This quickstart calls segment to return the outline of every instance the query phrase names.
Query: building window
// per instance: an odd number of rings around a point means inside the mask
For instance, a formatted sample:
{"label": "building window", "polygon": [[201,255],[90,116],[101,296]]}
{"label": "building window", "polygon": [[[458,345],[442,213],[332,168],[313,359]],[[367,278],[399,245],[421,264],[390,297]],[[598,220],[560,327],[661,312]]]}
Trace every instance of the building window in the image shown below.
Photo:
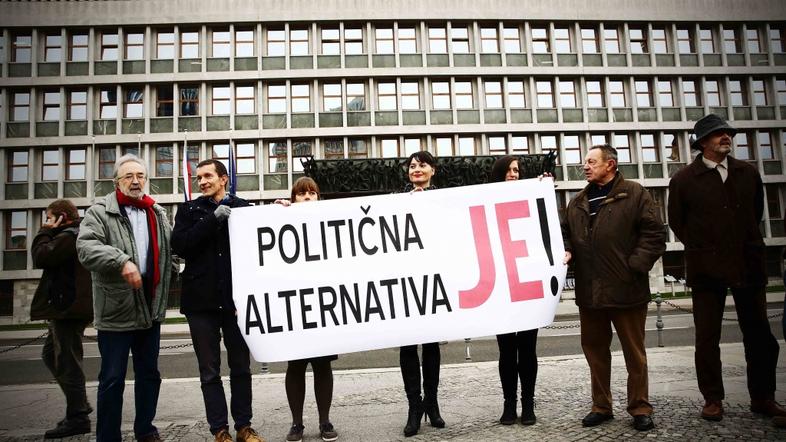
{"label": "building window", "polygon": [[14,35],[12,38],[12,57],[11,62],[20,63],[31,63],[32,37],[29,35]]}
{"label": "building window", "polygon": [[85,91],[74,90],[68,92],[68,111],[67,120],[86,120],[87,98],[87,92]]}
{"label": "building window", "polygon": [[381,157],[385,158],[398,157],[398,139],[382,139],[380,142]]}
{"label": "building window", "polygon": [[610,100],[610,107],[615,108],[623,108],[627,107],[627,103],[624,85],[624,82],[621,80],[610,80],[608,84]]}
{"label": "building window", "polygon": [[568,27],[562,28],[559,27],[554,29],[554,40],[556,53],[572,53],[573,51],[570,35],[570,31]]}
{"label": "building window", "polygon": [[174,33],[167,31],[159,31],[156,35],[156,59],[174,59]]}
{"label": "building window", "polygon": [[689,107],[701,107],[701,102],[700,97],[698,93],[697,82],[696,80],[682,80],[683,98],[684,106]]}
{"label": "building window", "polygon": [[581,28],[582,52],[584,53],[591,54],[595,54],[599,52],[599,47],[596,30],[591,28]]}
{"label": "building window", "polygon": [[58,149],[45,149],[42,153],[42,158],[41,177],[42,181],[58,181],[61,166]]}
{"label": "building window", "polygon": [[648,80],[635,80],[636,101],[638,107],[652,107],[652,97],[650,83]]}
{"label": "building window", "polygon": [[11,121],[17,122],[22,121],[29,121],[30,92],[13,92],[13,100],[11,104]]}
{"label": "building window", "polygon": [[375,31],[375,53],[380,54],[394,54],[393,28],[377,28]]}
{"label": "building window", "polygon": [[767,94],[766,84],[764,80],[758,79],[753,79],[751,83],[752,87],[753,101],[755,106],[765,106],[769,105],[769,102]]}
{"label": "building window", "polygon": [[736,29],[723,29],[723,42],[726,53],[738,53],[742,52],[741,47],[739,33]]}
{"label": "building window", "polygon": [[140,32],[134,32],[125,34],[125,60],[140,60],[144,59],[144,34]]}
{"label": "building window", "polygon": [[496,28],[480,28],[481,46],[481,52],[486,53],[499,53],[499,46]]}
{"label": "building window", "polygon": [[760,37],[759,30],[754,28],[748,28],[746,31],[746,36],[748,52],[754,54],[763,53],[762,49]]}
{"label": "building window", "polygon": [[446,32],[445,28],[428,28],[429,50],[430,53],[439,54],[447,54],[447,45]]}
{"label": "building window", "polygon": [[348,140],[349,144],[349,154],[350,158],[368,158],[368,148],[369,144],[368,140],[364,139],[353,139],[351,138]]}
{"label": "building window", "polygon": [[503,155],[507,153],[506,137],[502,136],[488,136],[487,140],[489,152],[490,155]]}
{"label": "building window", "polygon": [[291,90],[292,112],[311,112],[310,101],[310,86],[307,84],[291,84]]}
{"label": "building window", "polygon": [[105,61],[113,61],[118,59],[118,51],[119,39],[117,33],[111,34],[105,33],[100,36],[101,45],[100,60]]}
{"label": "building window", "polygon": [[173,114],[174,99],[173,98],[173,90],[172,85],[159,85],[156,89],[156,116],[161,117],[171,117]]}
{"label": "building window", "polygon": [[700,46],[702,54],[710,54],[716,52],[712,29],[702,28],[699,31]]}
{"label": "building window", "polygon": [[681,54],[692,54],[696,52],[695,49],[694,42],[691,30],[687,29],[677,29],[677,41],[678,49]]}
{"label": "building window", "polygon": [[77,62],[82,61],[88,61],[88,34],[72,34],[70,37],[69,57],[69,61]]}
{"label": "building window", "polygon": [[657,144],[657,137],[653,134],[649,134],[641,133],[641,141],[642,161],[646,163],[651,163],[659,161],[659,148]]}
{"label": "building window", "polygon": [[455,99],[455,107],[458,109],[474,109],[474,105],[472,85],[471,81],[457,81],[454,83]]}
{"label": "building window", "polygon": [[[768,210],[769,218],[772,228],[772,237],[783,236],[786,234],[783,230],[784,222],[784,211],[779,196],[779,186],[782,190],[784,185],[772,184],[765,184],[766,198],[766,202]],[[779,261],[774,264],[780,271]]]}
{"label": "building window", "polygon": [[458,154],[462,156],[471,156],[476,154],[476,142],[474,137],[460,136],[458,139]]}
{"label": "building window", "polygon": [[527,136],[521,135],[512,135],[510,145],[512,153],[529,154],[529,140]]}
{"label": "building window", "polygon": [[604,29],[604,44],[606,53],[613,54],[620,53],[620,42],[618,29],[614,28],[610,29]]}
{"label": "building window", "polygon": [[421,109],[420,103],[419,84],[417,81],[401,82],[401,106],[403,110],[417,110]]}
{"label": "building window", "polygon": [[361,28],[344,28],[344,48],[345,54],[350,55],[354,55],[363,54],[363,33]]}
{"label": "building window", "polygon": [[511,108],[525,108],[526,106],[524,83],[523,81],[508,81],[507,86],[507,92],[508,106]]}
{"label": "building window", "polygon": [[515,54],[522,53],[522,48],[519,27],[503,27],[503,42],[505,53],[511,54]]}
{"label": "building window", "polygon": [[28,151],[18,150],[20,151],[9,151],[9,172],[8,176],[10,182],[24,182],[28,181],[29,161],[29,156]]}
{"label": "building window", "polygon": [[556,157],[557,164],[561,163],[559,162],[559,152],[557,136],[555,135],[545,135],[540,137],[541,151],[542,153],[547,154],[553,152],[558,155]]}
{"label": "building window", "polygon": [[551,81],[536,81],[536,89],[538,108],[554,108],[554,99],[552,85]]}
{"label": "building window", "polygon": [[674,101],[673,94],[672,85],[671,81],[667,80],[658,80],[658,99],[660,107],[674,107]]}
{"label": "building window", "polygon": [[438,110],[451,108],[450,87],[449,82],[445,81],[431,82],[432,108]]}
{"label": "building window", "polygon": [[212,104],[211,115],[229,115],[231,110],[230,103],[230,88],[227,86],[212,86]]}
{"label": "building window", "polygon": [[340,55],[340,38],[338,29],[321,29],[321,53],[324,55]]}
{"label": "building window", "polygon": [[666,144],[669,148],[668,156],[665,158],[670,162],[680,162],[681,157],[680,150],[679,140],[679,136],[675,134],[665,134],[665,138]]}
{"label": "building window", "polygon": [[174,168],[173,149],[171,145],[166,145],[164,146],[159,146],[155,148],[155,177],[173,177]]}
{"label": "building window", "polygon": [[117,96],[115,88],[109,88],[100,90],[100,96],[99,113],[100,119],[113,119],[117,118]]}
{"label": "building window", "polygon": [[605,134],[591,134],[590,137],[591,141],[591,145],[594,146],[602,145],[608,143],[608,136]]}
{"label": "building window", "polygon": [[416,152],[423,150],[422,144],[422,140],[419,138],[404,138],[404,156],[408,156]]}
{"label": "building window", "polygon": [[113,172],[114,164],[116,160],[116,149],[113,147],[100,147],[98,150],[98,179],[114,179]]}
{"label": "building window", "polygon": [[559,90],[560,106],[563,108],[578,108],[578,101],[576,95],[576,90],[574,81],[570,80],[571,81],[559,81]]}
{"label": "building window", "polygon": [[531,28],[532,41],[533,53],[540,54],[545,54],[550,53],[550,48],[548,32],[547,28],[537,27]]}
{"label": "building window", "polygon": [[337,112],[342,110],[342,102],[341,83],[336,83],[332,84],[322,84],[323,112]]}
{"label": "building window", "polygon": [[416,32],[414,27],[398,27],[398,50],[399,54],[413,54],[417,53],[417,47]]}
{"label": "building window", "polygon": [[6,228],[6,250],[25,250],[27,246],[27,211],[22,210],[20,211],[14,211],[6,212],[6,218],[5,222]]}
{"label": "building window", "polygon": [[236,153],[235,157],[236,161],[236,169],[238,174],[254,174],[256,171],[256,159],[255,155],[256,149],[256,144],[249,142],[238,142],[235,147]]}
{"label": "building window", "polygon": [[617,151],[619,163],[631,163],[631,157],[629,136],[626,134],[614,134],[614,146]]}
{"label": "building window", "polygon": [[267,113],[286,113],[286,87],[283,85],[268,85],[267,108]]}
{"label": "building window", "polygon": [[770,29],[770,49],[772,53],[785,53],[784,49],[786,48],[786,31],[783,29],[774,27]]}
{"label": "building window", "polygon": [[734,142],[735,146],[734,151],[734,158],[741,160],[748,160],[746,161],[754,160],[750,138],[749,134],[745,132],[738,132],[734,137]]}
{"label": "building window", "polygon": [[142,118],[144,113],[143,94],[144,93],[142,89],[127,89],[124,95],[125,102],[124,103],[124,118]]}
{"label": "building window", "polygon": [[468,28],[464,25],[465,26],[451,27],[451,42],[452,52],[456,54],[465,54],[470,53],[469,35]]}
{"label": "building window", "polygon": [[235,57],[254,57],[254,31],[250,30],[235,30]]}
{"label": "building window", "polygon": [[279,30],[269,29],[266,33],[266,56],[286,56],[286,34],[284,30]]}
{"label": "building window", "polygon": [[211,158],[220,161],[229,171],[229,151],[230,145],[226,143],[221,143],[219,144],[213,144],[211,147]]}
{"label": "building window", "polygon": [[488,108],[498,109],[503,108],[502,90],[500,81],[487,81],[484,83],[485,101],[485,107]]}
{"label": "building window", "polygon": [[66,151],[66,180],[84,180],[86,176],[86,148],[73,148]]}
{"label": "building window", "polygon": [[212,46],[211,44],[212,51],[211,56],[214,58],[228,58],[231,52],[230,49],[230,42],[231,36],[229,31],[224,31],[212,30]]}
{"label": "building window", "polygon": [[365,102],[365,83],[346,83],[346,91],[347,111],[361,111],[366,109]]}
{"label": "building window", "polygon": [[775,158],[772,140],[772,138],[769,132],[758,132],[757,136],[759,157],[763,160],[774,160]]}
{"label": "building window", "polygon": [[323,157],[328,160],[343,159],[344,157],[344,146],[343,139],[339,138],[335,139],[322,139],[321,143],[323,150]]}
{"label": "building window", "polygon": [[563,154],[566,164],[578,165],[582,163],[582,158],[580,140],[579,135],[565,135],[563,138]]}
{"label": "building window", "polygon": [[587,104],[588,108],[605,108],[605,98],[603,88],[603,82],[598,80],[590,80],[585,82],[586,90],[586,94]]}
{"label": "building window", "polygon": [[62,58],[62,39],[60,35],[56,33],[56,35],[45,35],[44,62],[60,62]]}
{"label": "building window", "polygon": [[309,35],[308,30],[294,29],[290,29],[290,55],[295,56],[301,56],[310,54],[309,43]]}
{"label": "building window", "polygon": [[389,110],[397,110],[396,97],[396,83],[392,82],[381,82],[377,84],[378,106],[379,110],[387,111]]}
{"label": "building window", "polygon": [[436,137],[434,140],[436,147],[436,154],[438,157],[447,156],[453,156],[453,137]]}
{"label": "building window", "polygon": [[776,83],[777,95],[778,104],[782,106],[786,105],[786,79],[776,79]]}
{"label": "building window", "polygon": [[665,54],[669,52],[666,30],[658,28],[654,28],[652,31],[652,44],[653,52],[657,54]]}
{"label": "building window", "polygon": [[186,32],[181,32],[180,37],[180,58],[185,59],[192,59],[199,58],[199,32],[193,31],[188,31]]}
{"label": "building window", "polygon": [[255,87],[247,85],[237,85],[235,91],[235,113],[241,115],[250,115],[256,113],[255,104]]}
{"label": "building window", "polygon": [[629,28],[630,48],[630,52],[634,54],[643,54],[649,52],[648,47],[647,39],[646,30],[638,28]]}
{"label": "building window", "polygon": [[43,94],[43,121],[59,121],[60,117],[60,91],[45,91]]}
{"label": "building window", "polygon": [[729,80],[728,84],[729,86],[729,93],[730,101],[732,106],[747,106],[747,99],[746,88],[744,80]]}
{"label": "building window", "polygon": [[717,106],[722,106],[719,86],[719,82],[716,80],[707,80],[705,83],[705,92],[707,103],[710,106],[719,107]]}
{"label": "building window", "polygon": [[194,116],[199,115],[199,86],[181,86],[179,90],[180,100],[180,116]]}
{"label": "building window", "polygon": [[313,155],[313,140],[292,140],[293,162],[293,172],[298,173],[303,173],[304,167],[302,161]]}

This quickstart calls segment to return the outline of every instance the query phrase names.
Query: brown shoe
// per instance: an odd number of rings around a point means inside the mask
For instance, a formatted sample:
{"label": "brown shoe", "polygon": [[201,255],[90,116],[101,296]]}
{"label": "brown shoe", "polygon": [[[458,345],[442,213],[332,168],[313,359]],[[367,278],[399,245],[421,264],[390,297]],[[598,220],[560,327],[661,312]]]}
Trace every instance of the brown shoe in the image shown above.
{"label": "brown shoe", "polygon": [[227,428],[223,428],[220,430],[214,435],[215,439],[215,442],[232,442],[232,437],[229,433]]}
{"label": "brown shoe", "polygon": [[786,409],[782,408],[775,400],[771,399],[762,400],[760,399],[756,400],[752,399],[751,402],[750,410],[755,413],[763,414],[770,417],[781,416],[786,417]]}
{"label": "brown shoe", "polygon": [[161,440],[159,433],[155,433],[153,434],[147,435],[137,439],[138,441],[139,442],[162,442],[162,438]]}
{"label": "brown shoe", "polygon": [[238,430],[236,438],[236,442],[265,442],[265,440],[260,436],[258,434],[251,426],[247,426]]}
{"label": "brown shoe", "polygon": [[786,417],[782,416],[773,416],[772,421],[773,425],[778,428],[786,428]]}
{"label": "brown shoe", "polygon": [[721,401],[707,400],[701,412],[701,417],[706,420],[713,421],[718,421],[722,420],[724,411],[723,406]]}

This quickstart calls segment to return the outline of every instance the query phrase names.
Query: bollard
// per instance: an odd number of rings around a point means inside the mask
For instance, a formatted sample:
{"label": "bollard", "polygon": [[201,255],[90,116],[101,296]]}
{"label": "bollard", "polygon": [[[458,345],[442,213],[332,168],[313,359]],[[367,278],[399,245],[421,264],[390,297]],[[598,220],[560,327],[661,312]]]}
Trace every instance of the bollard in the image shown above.
{"label": "bollard", "polygon": [[658,347],[664,347],[663,340],[663,330],[664,326],[661,311],[661,305],[663,301],[660,292],[656,292],[656,296],[655,300],[657,308],[657,315],[656,324],[658,340]]}
{"label": "bollard", "polygon": [[262,362],[261,365],[261,374],[269,374],[269,364],[266,362]]}
{"label": "bollard", "polygon": [[466,338],[464,339],[465,343],[465,361],[469,362],[470,361],[472,360],[470,350],[470,344],[471,340],[470,338]]}

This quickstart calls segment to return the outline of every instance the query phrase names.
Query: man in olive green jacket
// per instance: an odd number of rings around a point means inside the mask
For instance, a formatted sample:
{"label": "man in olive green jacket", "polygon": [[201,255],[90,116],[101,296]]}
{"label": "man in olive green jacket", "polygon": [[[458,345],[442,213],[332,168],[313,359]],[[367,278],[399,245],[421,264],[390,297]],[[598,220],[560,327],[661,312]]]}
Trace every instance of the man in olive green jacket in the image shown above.
{"label": "man in olive green jacket", "polygon": [[142,441],[160,441],[157,429],[153,424],[161,381],[158,365],[160,327],[165,315],[171,267],[170,236],[171,228],[165,211],[143,192],[148,170],[145,163],[135,155],[126,155],[117,160],[115,167],[116,190],[89,208],[82,223],[77,241],[79,260],[92,274],[94,302],[94,325],[98,332],[98,344],[102,360],[99,378],[96,433],[98,441],[121,441],[121,431],[123,393],[129,350],[132,354],[135,377],[134,385],[136,413],[134,427],[136,439]]}

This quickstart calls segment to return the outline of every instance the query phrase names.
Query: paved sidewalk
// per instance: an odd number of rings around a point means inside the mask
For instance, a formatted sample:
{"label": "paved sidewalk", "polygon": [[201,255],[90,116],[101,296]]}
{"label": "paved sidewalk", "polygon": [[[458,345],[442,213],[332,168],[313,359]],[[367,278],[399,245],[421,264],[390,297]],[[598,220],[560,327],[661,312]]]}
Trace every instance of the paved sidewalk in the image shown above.
{"label": "paved sidewalk", "polygon": [[[590,409],[588,368],[582,355],[541,358],[536,395],[538,423],[533,426],[503,426],[498,423],[502,402],[496,363],[488,362],[455,364],[442,367],[439,400],[448,427],[436,430],[425,423],[418,436],[406,440],[413,441],[454,440],[458,441],[583,440],[639,440],[655,438],[659,440],[786,440],[786,430],[773,428],[770,421],[749,411],[742,344],[723,344],[722,348],[727,395],[725,419],[719,423],[705,422],[698,415],[702,401],[696,386],[692,347],[649,348],[650,398],[655,408],[655,429],[648,432],[635,432],[625,411],[625,373],[622,355],[615,352],[612,382],[616,419],[591,430],[581,427],[580,420]],[[340,371],[335,373],[335,391],[331,416],[342,441],[370,441],[403,440],[402,430],[406,417],[406,403],[399,371],[394,369]],[[40,440],[44,431],[60,419],[64,405],[61,393],[54,384],[0,387],[0,441]],[[163,381],[156,422],[165,441],[210,441],[198,379],[169,379]],[[289,427],[290,417],[285,395],[283,375],[255,375],[253,379],[255,426],[268,441],[283,441]],[[308,390],[305,409],[306,441],[319,441],[313,392]],[[132,441],[133,388],[127,383],[124,411],[124,440]],[[786,402],[786,355],[783,350],[779,359],[777,400]],[[88,384],[90,401],[95,404],[96,382]],[[92,435],[69,439],[76,441],[92,440]]]}

